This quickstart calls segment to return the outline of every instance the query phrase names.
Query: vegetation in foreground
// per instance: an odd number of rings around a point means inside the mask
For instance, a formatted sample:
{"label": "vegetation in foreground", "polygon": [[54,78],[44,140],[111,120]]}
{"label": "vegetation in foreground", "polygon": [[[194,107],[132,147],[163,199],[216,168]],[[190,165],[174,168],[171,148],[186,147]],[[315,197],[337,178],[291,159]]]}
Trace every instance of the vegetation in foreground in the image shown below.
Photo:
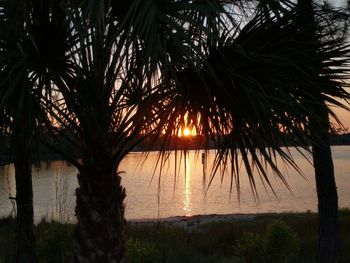
{"label": "vegetation in foreground", "polygon": [[[194,226],[189,223],[185,228],[165,223],[132,223],[128,225],[128,232],[129,238],[127,246],[130,263],[184,262],[193,263],[235,262],[239,263],[272,262],[280,263],[305,262],[314,262],[316,253],[317,235],[317,215],[310,213],[294,214],[259,215],[253,220],[243,220],[227,222],[217,222]],[[53,262],[70,262],[71,256],[74,225],[51,222],[43,220],[36,226],[37,246],[37,254],[40,263]],[[16,241],[15,236],[15,221],[11,218],[0,219],[0,263],[10,263],[15,262]],[[350,210],[340,210],[339,217],[341,240],[340,262],[350,262]]]}

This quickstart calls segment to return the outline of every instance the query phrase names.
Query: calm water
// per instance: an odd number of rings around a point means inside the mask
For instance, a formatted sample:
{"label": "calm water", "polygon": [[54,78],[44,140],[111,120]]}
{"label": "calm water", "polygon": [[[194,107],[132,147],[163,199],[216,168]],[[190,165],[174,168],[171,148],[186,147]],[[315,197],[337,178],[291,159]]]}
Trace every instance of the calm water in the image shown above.
{"label": "calm water", "polygon": [[[182,215],[242,213],[254,213],[317,210],[315,185],[312,165],[293,148],[293,155],[297,163],[304,173],[304,178],[292,169],[281,165],[283,171],[293,192],[289,192],[273,173],[270,177],[277,196],[276,198],[271,191],[266,191],[257,178],[260,202],[254,201],[247,178],[245,170],[241,168],[241,200],[238,202],[235,187],[230,195],[230,177],[217,175],[212,182],[211,186],[207,189],[209,175],[203,176],[203,168],[200,153],[198,157],[194,152],[190,152],[185,159],[182,155],[182,165],[176,172],[179,176],[175,176],[174,153],[170,156],[169,160],[162,170],[161,177],[159,177],[159,169],[154,175],[154,165],[156,161],[157,153],[151,153],[146,161],[140,164],[141,153],[130,153],[121,164],[120,171],[123,171],[122,182],[127,191],[126,206],[126,219],[158,218]],[[48,163],[42,161],[40,169],[33,167],[34,200],[35,210],[35,216],[37,220],[43,217],[54,218],[60,220],[74,220],[74,207],[75,201],[74,190],[77,186],[76,169],[64,161],[55,161]],[[337,146],[332,148],[339,198],[339,207],[350,207],[350,146]],[[4,216],[13,212],[13,207],[8,196],[15,196],[14,165],[7,165],[0,168],[0,216]],[[209,160],[214,156],[212,151],[207,158]]]}

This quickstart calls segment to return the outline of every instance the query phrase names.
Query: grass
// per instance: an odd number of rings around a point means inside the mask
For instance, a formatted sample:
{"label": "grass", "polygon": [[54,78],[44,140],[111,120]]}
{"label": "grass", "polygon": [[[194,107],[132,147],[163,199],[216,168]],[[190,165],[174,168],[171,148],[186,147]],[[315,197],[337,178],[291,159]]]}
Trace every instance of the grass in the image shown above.
{"label": "grass", "polygon": [[[314,262],[317,244],[317,215],[310,213],[291,213],[292,214],[257,215],[254,220],[207,223],[187,230],[185,228],[164,223],[149,223],[129,224],[128,229],[129,239],[127,245],[130,263],[185,262],[192,263],[260,262],[271,260],[271,255],[275,256],[274,262]],[[54,262],[70,262],[71,256],[74,225],[43,221],[36,226],[37,252],[39,263]],[[15,221],[10,218],[0,219],[0,263],[10,263],[15,262]],[[340,263],[350,262],[350,210],[343,209],[339,213],[339,223],[341,239]],[[295,257],[294,261],[287,261],[282,258],[287,254],[289,259]]]}

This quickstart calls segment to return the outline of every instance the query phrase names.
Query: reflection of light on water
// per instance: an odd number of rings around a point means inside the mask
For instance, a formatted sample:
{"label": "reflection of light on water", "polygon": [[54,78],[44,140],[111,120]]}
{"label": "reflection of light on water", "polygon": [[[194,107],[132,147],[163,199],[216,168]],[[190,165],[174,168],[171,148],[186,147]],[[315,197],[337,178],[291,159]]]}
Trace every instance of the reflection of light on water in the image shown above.
{"label": "reflection of light on water", "polygon": [[183,210],[185,211],[185,215],[187,216],[191,216],[192,205],[191,200],[191,184],[190,167],[189,154],[185,154],[185,181],[184,198],[184,202],[183,200],[184,205]]}

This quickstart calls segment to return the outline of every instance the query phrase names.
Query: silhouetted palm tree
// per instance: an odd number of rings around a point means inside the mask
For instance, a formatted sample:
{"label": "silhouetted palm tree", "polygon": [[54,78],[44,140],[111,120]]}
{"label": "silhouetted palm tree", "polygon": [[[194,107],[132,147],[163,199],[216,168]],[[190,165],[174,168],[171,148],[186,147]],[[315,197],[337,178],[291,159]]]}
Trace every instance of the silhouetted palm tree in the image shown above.
{"label": "silhouetted palm tree", "polygon": [[16,191],[18,246],[17,257],[18,262],[36,262],[35,251],[33,208],[33,196],[31,172],[31,163],[34,135],[44,123],[48,123],[48,116],[43,113],[39,104],[44,91],[43,87],[50,83],[47,67],[60,66],[57,59],[62,55],[61,50],[64,54],[66,44],[56,40],[67,40],[59,36],[54,27],[46,23],[49,17],[54,21],[53,25],[62,21],[62,10],[58,1],[45,1],[45,5],[42,1],[1,1],[0,54],[0,66],[1,108],[3,113],[8,117],[7,128],[11,134],[12,149],[15,165]]}
{"label": "silhouetted palm tree", "polygon": [[16,217],[17,241],[17,262],[36,262],[34,227],[33,196],[31,166],[31,148],[36,119],[36,113],[37,111],[33,97],[32,85],[26,71],[21,65],[24,61],[17,46],[23,32],[24,17],[26,6],[24,2],[20,3],[18,1],[6,2],[1,1],[0,28],[0,62],[0,84],[1,110],[7,117],[7,123],[2,122],[1,125],[6,125],[6,128],[10,134],[12,151],[14,158],[16,186],[16,198],[15,196],[17,210]]}
{"label": "silhouetted palm tree", "polygon": [[[76,213],[78,221],[75,233],[74,262],[121,262],[125,259],[124,206],[125,190],[122,186],[118,168],[121,161],[129,151],[143,139],[149,137],[153,140],[162,136],[166,137],[164,149],[184,121],[185,113],[201,134],[214,138],[219,149],[215,167],[230,160],[232,165],[232,182],[236,180],[238,192],[240,175],[238,162],[240,157],[247,168],[253,191],[257,196],[252,166],[256,167],[263,182],[270,185],[266,165],[270,166],[286,184],[278,168],[275,154],[281,155],[290,165],[295,166],[292,158],[284,147],[292,143],[306,145],[305,135],[309,126],[310,104],[319,104],[319,98],[305,88],[311,77],[304,72],[304,67],[315,68],[296,47],[302,46],[300,40],[301,31],[297,30],[295,19],[296,10],[289,1],[270,1],[265,5],[252,5],[257,12],[245,13],[236,7],[245,8],[240,0],[233,4],[228,1],[198,1],[138,0],[121,3],[87,0],[83,1],[34,1],[25,29],[25,41],[20,42],[21,55],[27,59],[23,67],[33,81],[36,98],[40,98],[42,108],[52,120],[48,123],[56,133],[62,133],[64,127],[72,132],[64,135],[81,150],[82,160],[76,161],[68,152],[60,151],[79,169]],[[328,95],[343,97],[348,95],[339,85],[330,92],[327,85],[321,85],[317,93],[324,96],[323,101],[335,102]],[[336,49],[330,48],[321,60],[330,62],[325,68],[330,69],[339,54],[346,55],[341,45]],[[253,15],[253,19],[247,19],[246,14]],[[320,47],[326,50],[329,45],[325,44]],[[326,75],[330,76],[334,71],[330,70]]]}
{"label": "silhouetted palm tree", "polygon": [[[125,190],[121,184],[121,178],[118,173],[118,166],[127,153],[145,137],[151,134],[160,134],[162,130],[162,123],[156,110],[163,109],[164,99],[163,93],[167,91],[168,79],[164,74],[171,74],[176,67],[182,67],[182,58],[173,54],[177,52],[188,59],[192,57],[194,63],[201,55],[201,42],[219,26],[225,26],[219,15],[223,11],[217,3],[205,2],[194,3],[178,1],[132,1],[124,6],[114,6],[107,2],[83,1],[76,6],[66,8],[65,20],[54,31],[56,41],[66,43],[60,56],[53,57],[55,64],[45,64],[46,60],[39,63],[43,67],[33,68],[34,75],[37,69],[44,68],[51,83],[47,86],[47,93],[42,95],[42,106],[56,122],[52,127],[59,133],[62,127],[68,127],[73,131],[70,138],[80,149],[82,157],[81,161],[70,160],[77,166],[79,187],[76,191],[77,202],[76,211],[78,222],[75,233],[74,250],[74,262],[121,262],[125,260],[124,206]],[[55,22],[47,15],[47,29]],[[32,42],[41,41],[34,36]],[[51,38],[46,38],[41,45]]]}
{"label": "silhouetted palm tree", "polygon": [[[238,165],[241,157],[246,166],[253,191],[257,194],[255,186],[255,178],[250,167],[255,165],[263,182],[271,187],[266,171],[266,162],[286,184],[283,176],[278,170],[275,153],[281,155],[283,159],[293,165],[293,161],[287,150],[280,146],[303,146],[306,150],[311,141],[316,178],[316,185],[319,204],[320,238],[318,262],[336,262],[339,243],[337,220],[337,195],[329,139],[329,114],[336,117],[330,106],[334,105],[347,108],[336,99],[350,99],[345,89],[348,85],[344,80],[348,79],[349,50],[345,40],[344,30],[339,20],[334,20],[332,10],[320,10],[314,15],[310,1],[304,1],[302,5],[292,5],[277,12],[263,5],[253,19],[235,35],[212,47],[205,63],[198,68],[179,71],[177,80],[183,90],[179,100],[183,103],[175,102],[173,108],[181,108],[174,111],[187,111],[202,133],[220,135],[223,139],[218,141],[219,150],[217,160],[217,164],[231,160],[231,184],[235,181],[239,192],[239,174]],[[198,115],[201,115],[201,122],[196,121]],[[214,72],[215,79],[209,72]],[[251,157],[251,166],[248,153]],[[264,157],[262,162],[259,156]]]}
{"label": "silhouetted palm tree", "polygon": [[[338,200],[336,184],[334,174],[333,162],[331,152],[329,134],[330,130],[329,117],[329,113],[324,96],[321,93],[317,94],[317,87],[315,87],[315,95],[318,99],[319,103],[313,105],[313,114],[310,114],[310,135],[313,139],[312,148],[313,157],[315,172],[316,185],[318,200],[319,228],[319,238],[317,262],[337,262],[340,244],[339,239],[338,216]],[[305,50],[307,50],[309,55],[316,66],[316,70],[308,72],[315,79],[308,85],[322,85],[323,82],[329,82],[330,89],[334,88],[338,83],[331,82],[323,77],[323,62],[319,54],[319,50],[320,42],[324,41],[323,37],[320,38],[319,25],[320,21],[314,8],[312,0],[299,0],[298,5],[299,11],[298,18],[301,30],[305,29],[303,39],[309,39],[305,43]],[[335,70],[338,74],[346,71],[341,68],[342,64],[340,62]],[[332,40],[336,43],[340,37],[335,35],[340,32],[334,31],[334,35]]]}

